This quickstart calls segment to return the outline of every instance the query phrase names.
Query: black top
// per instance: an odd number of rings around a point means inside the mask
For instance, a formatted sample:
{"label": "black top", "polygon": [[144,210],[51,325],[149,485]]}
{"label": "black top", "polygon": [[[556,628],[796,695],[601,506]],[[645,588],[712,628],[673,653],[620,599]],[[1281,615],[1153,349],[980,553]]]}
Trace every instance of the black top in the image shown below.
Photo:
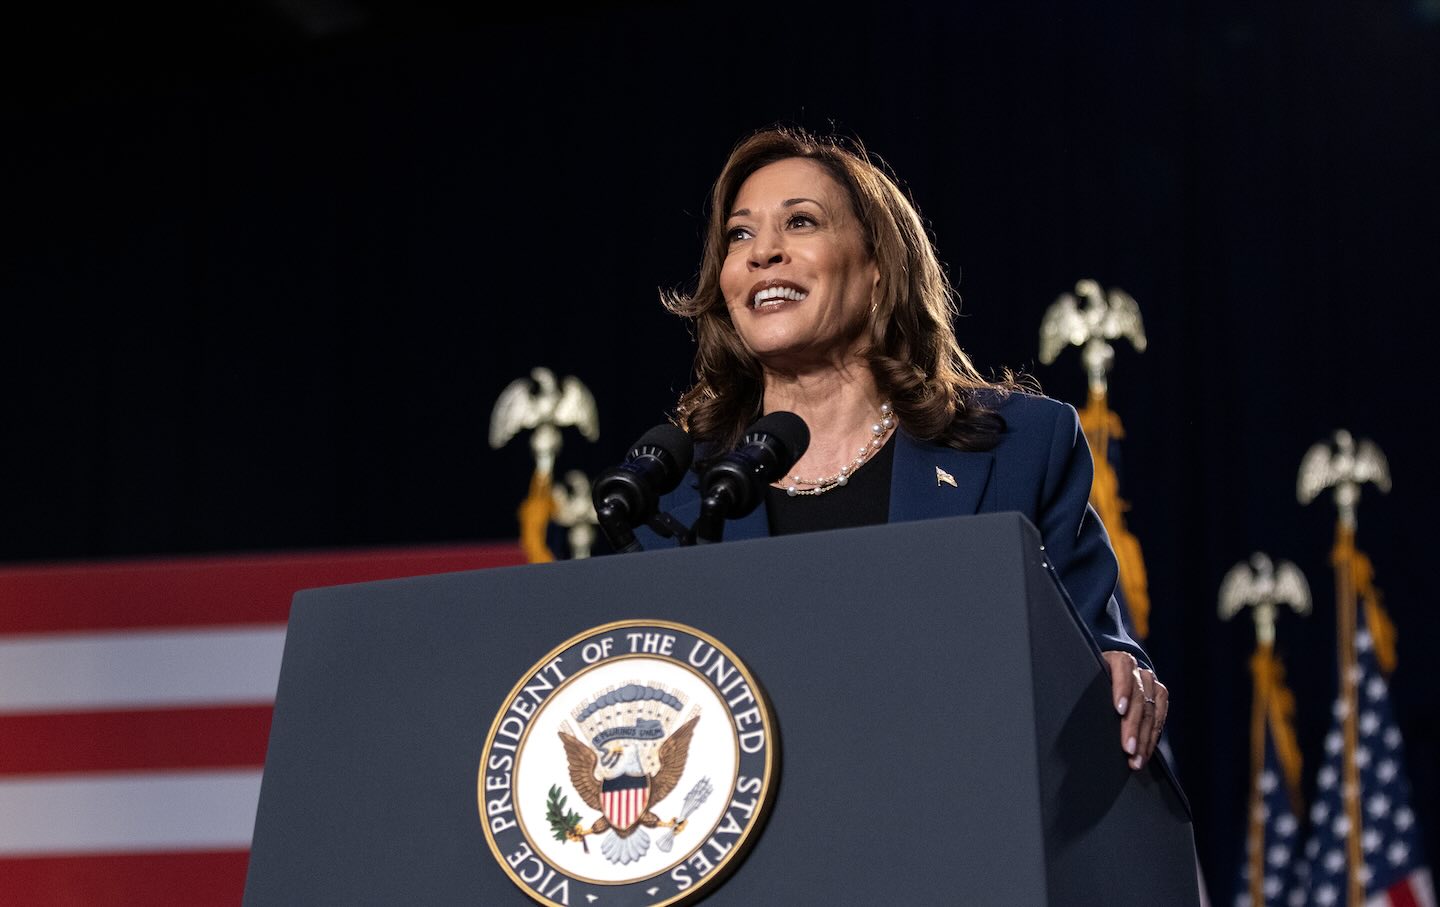
{"label": "black top", "polygon": [[788,495],[783,488],[768,487],[766,501],[771,536],[804,532],[882,524],[888,522],[890,490],[895,445],[893,434],[884,446],[860,468],[854,472],[847,484],[818,495]]}

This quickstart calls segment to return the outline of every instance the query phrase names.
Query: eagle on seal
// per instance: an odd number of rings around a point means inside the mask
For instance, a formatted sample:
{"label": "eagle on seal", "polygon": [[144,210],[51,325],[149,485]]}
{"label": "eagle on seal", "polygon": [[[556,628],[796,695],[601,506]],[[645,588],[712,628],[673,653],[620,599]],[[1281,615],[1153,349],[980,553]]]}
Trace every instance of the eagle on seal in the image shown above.
{"label": "eagle on seal", "polygon": [[686,823],[684,819],[661,820],[651,809],[673,791],[683,775],[695,726],[700,716],[696,714],[667,737],[658,749],[658,769],[652,774],[645,771],[638,741],[618,739],[609,742],[602,748],[591,747],[563,729],[558,734],[567,754],[569,779],[583,802],[602,814],[588,830],[577,826],[567,834],[570,839],[580,841],[587,835],[602,834],[601,851],[612,863],[627,864],[642,858],[649,848],[650,840],[645,828],[665,827],[680,831]]}

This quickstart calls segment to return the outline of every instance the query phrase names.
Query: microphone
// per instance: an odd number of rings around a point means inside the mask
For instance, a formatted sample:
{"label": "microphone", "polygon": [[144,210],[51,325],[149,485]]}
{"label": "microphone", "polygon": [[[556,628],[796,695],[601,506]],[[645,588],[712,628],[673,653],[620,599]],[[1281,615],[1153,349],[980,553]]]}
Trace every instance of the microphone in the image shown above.
{"label": "microphone", "polygon": [[660,497],[677,487],[693,461],[693,444],[688,434],[672,424],[664,423],[650,429],[632,446],[623,462],[602,474],[593,485],[592,498],[599,523],[615,550],[623,554],[642,549],[631,530],[655,517]]}
{"label": "microphone", "polygon": [[808,428],[800,417],[791,412],[777,411],[762,417],[747,429],[739,447],[710,466],[701,480],[701,514],[694,528],[696,542],[719,542],[724,520],[742,517],[752,512],[758,505],[768,484],[785,474],[800,458],[808,447],[810,436]]}

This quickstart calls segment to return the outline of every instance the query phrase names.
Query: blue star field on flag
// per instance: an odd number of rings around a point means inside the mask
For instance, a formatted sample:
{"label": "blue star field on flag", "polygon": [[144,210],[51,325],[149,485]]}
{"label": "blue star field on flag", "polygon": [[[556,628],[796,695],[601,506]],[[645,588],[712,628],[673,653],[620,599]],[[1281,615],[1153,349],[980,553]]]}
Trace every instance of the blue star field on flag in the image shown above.
{"label": "blue star field on flag", "polygon": [[1294,860],[1299,849],[1300,825],[1292,806],[1272,737],[1267,723],[1264,766],[1256,782],[1261,798],[1257,808],[1260,812],[1261,832],[1259,842],[1247,842],[1247,857],[1242,861],[1237,893],[1234,901],[1235,907],[1261,907],[1252,900],[1250,884],[1251,872],[1249,847],[1259,847],[1262,852],[1263,877],[1261,887],[1263,907],[1285,907],[1288,903],[1286,896],[1292,885],[1294,873]]}
{"label": "blue star field on flag", "polygon": [[1363,865],[1359,870],[1365,893],[1365,905],[1435,907],[1435,896],[1415,812],[1411,806],[1402,739],[1389,700],[1387,683],[1376,659],[1374,642],[1365,626],[1364,609],[1359,609],[1356,639],[1357,662],[1350,682],[1357,686],[1357,742],[1355,761],[1359,777],[1361,829],[1351,829],[1343,799],[1345,698],[1339,695],[1332,710],[1333,724],[1325,739],[1325,759],[1318,773],[1316,795],[1310,811],[1311,831],[1288,903],[1292,907],[1361,907],[1348,902],[1348,835],[1359,833]]}

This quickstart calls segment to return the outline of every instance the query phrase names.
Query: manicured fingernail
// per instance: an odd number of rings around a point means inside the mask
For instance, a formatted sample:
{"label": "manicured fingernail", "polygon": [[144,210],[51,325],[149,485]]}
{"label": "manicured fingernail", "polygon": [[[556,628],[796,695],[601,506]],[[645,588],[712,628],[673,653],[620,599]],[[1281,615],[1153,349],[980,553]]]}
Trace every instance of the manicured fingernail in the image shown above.
{"label": "manicured fingernail", "polygon": [[1128,697],[1122,696],[1116,703],[1117,712],[1121,715],[1125,715],[1128,704]]}
{"label": "manicured fingernail", "polygon": [[1130,760],[1129,764],[1132,769],[1137,770],[1141,768],[1142,760],[1140,756],[1136,756]]}
{"label": "manicured fingernail", "polygon": [[1136,738],[1133,736],[1127,740],[1125,747],[1126,752],[1132,755],[1136,755],[1137,742]]}

